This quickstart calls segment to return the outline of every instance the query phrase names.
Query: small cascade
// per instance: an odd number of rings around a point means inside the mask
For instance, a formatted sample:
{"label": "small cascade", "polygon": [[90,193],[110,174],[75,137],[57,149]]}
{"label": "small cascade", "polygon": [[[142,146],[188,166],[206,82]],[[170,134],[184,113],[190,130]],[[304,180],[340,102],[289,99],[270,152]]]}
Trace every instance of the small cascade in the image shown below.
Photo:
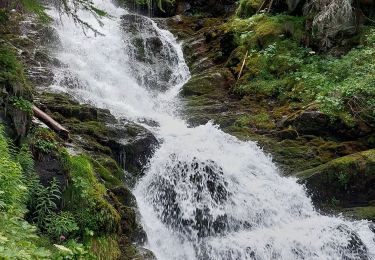
{"label": "small cascade", "polygon": [[[132,14],[114,5],[109,1],[93,0],[96,5],[113,16],[102,19],[103,26],[98,28],[104,36],[84,35],[81,29],[68,18],[52,10],[51,15],[56,19],[55,27],[60,37],[61,44],[56,51],[57,57],[63,65],[55,70],[55,80],[51,88],[73,94],[80,100],[92,103],[99,107],[109,108],[113,114],[139,122],[152,131],[160,141],[160,146],[146,166],[145,176],[138,181],[134,191],[142,218],[142,224],[148,236],[148,246],[160,260],[175,260],[289,259],[375,259],[375,227],[367,221],[348,221],[341,217],[322,215],[315,210],[303,187],[293,178],[282,177],[270,156],[266,154],[253,142],[243,142],[225,133],[211,123],[192,128],[178,115],[180,105],[178,94],[182,86],[189,78],[189,72],[184,60],[180,45],[170,32],[161,29],[149,18]],[[82,19],[93,25],[98,21],[83,10],[78,13]]]}

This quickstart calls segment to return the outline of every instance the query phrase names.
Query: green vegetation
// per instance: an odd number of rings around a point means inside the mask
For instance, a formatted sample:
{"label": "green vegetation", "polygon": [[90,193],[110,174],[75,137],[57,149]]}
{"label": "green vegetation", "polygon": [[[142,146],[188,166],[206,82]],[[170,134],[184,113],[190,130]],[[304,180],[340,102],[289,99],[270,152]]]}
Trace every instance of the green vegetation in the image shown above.
{"label": "green vegetation", "polygon": [[[300,43],[304,39],[303,24],[303,18],[284,15],[277,15],[259,14],[245,20],[235,19],[225,26],[226,30],[231,30],[237,35],[238,55],[248,50],[249,54],[244,73],[232,91],[242,96],[255,94],[285,102],[299,102],[305,105],[316,104],[320,110],[333,118],[340,118],[350,126],[356,121],[361,120],[371,124],[375,124],[375,91],[373,87],[375,80],[375,68],[373,64],[375,53],[373,46],[375,34],[373,29],[365,30],[362,37],[357,39],[361,44],[339,58],[328,55],[322,55],[315,53],[312,49],[303,47]],[[239,72],[240,67],[233,67],[232,70]]]}
{"label": "green vegetation", "polygon": [[240,0],[239,2],[239,6],[237,10],[237,15],[242,18],[247,18],[253,15],[260,10],[264,1],[265,0]]}
{"label": "green vegetation", "polygon": [[31,116],[33,112],[32,109],[32,102],[29,102],[31,101],[25,99],[22,97],[21,97],[14,96],[10,98],[10,102],[15,108],[28,114]]}
{"label": "green vegetation", "polygon": [[[175,0],[156,0],[157,5],[160,10],[164,11],[163,6],[163,5],[167,3],[172,4],[176,3],[175,2]],[[144,5],[152,6],[152,5],[154,1],[155,0],[136,0],[137,4]]]}
{"label": "green vegetation", "polygon": [[32,150],[35,155],[39,155],[40,153],[45,154],[47,154],[56,153],[58,149],[58,145],[57,138],[56,134],[50,130],[46,128],[42,128],[38,127],[40,128],[35,128],[31,134],[30,143],[31,150]]}
{"label": "green vegetation", "polygon": [[98,182],[95,176],[93,167],[88,157],[82,155],[73,157],[65,154],[65,166],[69,173],[71,185],[69,184],[64,194],[65,207],[73,213],[82,234],[88,229],[95,232],[95,234],[110,233],[117,230],[120,218],[118,213],[104,197],[106,194],[106,190],[104,186]]}
{"label": "green vegetation", "polygon": [[45,9],[41,2],[37,0],[20,0],[20,3],[25,11],[30,12],[36,14],[41,22],[47,22],[51,21],[51,18],[45,13]]}
{"label": "green vegetation", "polygon": [[46,259],[50,257],[50,252],[44,248],[40,246],[41,240],[37,235],[36,231],[36,227],[29,224],[23,219],[26,212],[26,204],[30,191],[27,184],[27,180],[23,172],[28,170],[25,162],[30,160],[27,153],[23,153],[15,154],[12,150],[7,140],[4,136],[3,130],[3,126],[0,126],[0,216],[0,258],[11,259],[26,259],[31,258]]}
{"label": "green vegetation", "polygon": [[15,53],[14,49],[11,48],[6,44],[2,42],[0,45],[0,86],[5,88],[11,95],[22,95],[28,88],[22,64]]}

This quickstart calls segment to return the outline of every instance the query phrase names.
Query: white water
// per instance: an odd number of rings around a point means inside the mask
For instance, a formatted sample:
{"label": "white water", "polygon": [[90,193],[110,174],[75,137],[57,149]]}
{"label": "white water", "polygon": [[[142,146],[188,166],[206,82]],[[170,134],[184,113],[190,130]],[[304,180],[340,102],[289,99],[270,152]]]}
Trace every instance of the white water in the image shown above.
{"label": "white water", "polygon": [[[369,259],[375,259],[375,235],[370,229],[370,223],[365,221],[347,221],[340,217],[324,216],[315,211],[302,186],[298,185],[295,179],[282,177],[270,158],[254,142],[242,142],[220,130],[211,123],[190,129],[178,115],[179,106],[178,91],[189,77],[189,72],[184,62],[181,47],[169,32],[158,29],[153,22],[153,27],[162,41],[164,48],[172,48],[167,52],[178,54],[170,63],[174,74],[166,92],[150,90],[150,86],[142,85],[143,73],[151,73],[154,77],[156,71],[134,59],[133,47],[121,27],[120,17],[127,12],[105,1],[94,0],[97,5],[112,15],[113,19],[103,18],[104,27],[98,27],[105,36],[93,37],[89,31],[87,36],[65,16],[59,17],[53,10],[50,14],[56,18],[56,28],[61,40],[61,45],[56,54],[58,59],[67,66],[56,70],[54,89],[71,93],[80,100],[110,109],[117,116],[123,116],[136,120],[150,119],[159,123],[158,127],[148,127],[162,143],[150,161],[145,177],[139,181],[134,191],[142,217],[142,222],[148,237],[148,246],[160,260],[179,259]],[[93,25],[97,24],[94,18],[82,11],[83,19]],[[150,35],[139,35],[144,39]]]}

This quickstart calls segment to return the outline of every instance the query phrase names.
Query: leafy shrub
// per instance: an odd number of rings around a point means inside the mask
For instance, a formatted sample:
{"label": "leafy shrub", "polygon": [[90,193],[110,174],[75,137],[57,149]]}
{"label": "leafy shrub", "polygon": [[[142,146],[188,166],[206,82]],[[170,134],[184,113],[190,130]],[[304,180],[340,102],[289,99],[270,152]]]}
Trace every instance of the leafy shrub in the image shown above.
{"label": "leafy shrub", "polygon": [[93,259],[97,259],[90,253],[90,249],[86,246],[77,242],[74,240],[70,240],[63,244],[65,245],[60,245],[56,244],[54,245],[58,251],[58,252],[54,257],[57,259],[64,259],[68,260],[69,259],[75,259],[73,260],[80,259],[86,259],[88,260]]}
{"label": "leafy shrub", "polygon": [[24,97],[12,96],[10,100],[12,105],[19,110],[25,112],[30,115],[34,114],[33,113],[32,108],[32,102],[23,98]]}
{"label": "leafy shrub", "polygon": [[57,183],[56,179],[53,179],[49,186],[45,187],[39,183],[35,188],[32,195],[32,200],[30,206],[30,210],[33,216],[33,220],[37,223],[40,228],[44,229],[50,220],[50,216],[54,214],[54,212],[58,209],[57,202],[59,202],[61,198],[61,192]]}
{"label": "leafy shrub", "polygon": [[12,49],[3,43],[0,43],[0,86],[5,87],[8,92],[12,95],[17,94],[22,95],[27,87],[26,82],[23,66],[19,61],[13,49]]}
{"label": "leafy shrub", "polygon": [[3,136],[2,127],[0,127],[0,190],[0,210],[4,212],[17,212],[22,213],[23,211],[22,204],[25,200],[27,192],[27,187],[23,184],[22,177],[22,169],[20,164],[12,160],[8,149],[8,145],[7,141]]}
{"label": "leafy shrub", "polygon": [[65,238],[69,237],[79,230],[79,228],[76,222],[75,221],[73,214],[69,212],[61,212],[59,213],[53,213],[48,216],[46,220],[46,230],[49,235],[54,239],[58,239],[62,236]]}
{"label": "leafy shrub", "polygon": [[40,153],[45,154],[49,154],[53,152],[57,152],[58,146],[56,139],[57,138],[54,132],[46,128],[38,128],[33,131],[32,137],[30,141],[30,146],[34,154],[38,154]]}
{"label": "leafy shrub", "polygon": [[26,210],[26,203],[28,192],[26,182],[22,173],[30,169],[31,165],[29,158],[29,153],[25,152],[25,148],[17,155],[14,150],[10,151],[8,141],[4,136],[3,132],[3,128],[0,124],[0,246],[0,259],[50,259],[50,252],[39,245],[39,238],[36,234],[36,228],[22,219]]}
{"label": "leafy shrub", "polygon": [[375,50],[371,47],[363,47],[351,51],[340,59],[329,58],[325,59],[317,58],[312,60],[311,63],[305,66],[298,72],[294,73],[295,78],[297,82],[294,95],[303,96],[308,96],[310,100],[317,102],[322,111],[333,117],[340,117],[349,124],[352,124],[354,120],[361,120],[371,124],[375,124],[375,67],[373,63],[375,56]]}
{"label": "leafy shrub", "polygon": [[23,9],[29,12],[35,13],[38,17],[41,22],[48,22],[52,19],[46,14],[44,6],[42,5],[40,1],[36,0],[20,0],[20,2],[22,6]]}

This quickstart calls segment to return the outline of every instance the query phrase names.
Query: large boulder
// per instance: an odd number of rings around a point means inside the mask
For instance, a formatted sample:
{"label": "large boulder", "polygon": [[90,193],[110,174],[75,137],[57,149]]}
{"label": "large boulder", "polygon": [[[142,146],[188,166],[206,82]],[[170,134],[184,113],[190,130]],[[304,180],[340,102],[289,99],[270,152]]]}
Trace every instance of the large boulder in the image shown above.
{"label": "large boulder", "polygon": [[370,134],[372,131],[371,127],[360,121],[356,122],[356,126],[351,126],[347,125],[344,121],[339,118],[333,118],[326,114],[315,109],[306,109],[298,112],[285,119],[280,122],[280,126],[285,127],[293,126],[300,134],[317,135],[317,136],[328,135],[335,135],[345,139],[349,139],[353,138],[362,137]]}
{"label": "large boulder", "polygon": [[313,200],[319,204],[327,204],[334,202],[346,207],[355,206],[366,206],[375,203],[375,149],[374,149],[354,154],[336,159],[315,168],[304,171],[296,174],[300,181],[305,184],[308,190],[312,195]]}
{"label": "large boulder", "polygon": [[149,185],[149,196],[153,203],[155,210],[163,222],[173,229],[179,232],[194,236],[203,237],[226,231],[229,227],[228,218],[225,213],[219,214],[217,213],[230,195],[227,189],[227,183],[223,177],[223,170],[214,161],[208,160],[204,161],[194,158],[190,161],[179,160],[176,155],[171,155],[169,164],[162,173],[158,174]]}
{"label": "large boulder", "polygon": [[132,177],[137,178],[142,174],[144,166],[146,165],[148,160],[152,155],[155,148],[158,144],[157,140],[150,131],[139,125],[124,119],[118,120],[106,109],[99,109],[87,104],[80,104],[67,94],[49,93],[40,94],[39,106],[56,120],[61,123],[70,130],[72,138],[75,144],[79,144],[84,150],[96,153],[98,152],[112,156],[119,164],[122,168],[131,173]]}

